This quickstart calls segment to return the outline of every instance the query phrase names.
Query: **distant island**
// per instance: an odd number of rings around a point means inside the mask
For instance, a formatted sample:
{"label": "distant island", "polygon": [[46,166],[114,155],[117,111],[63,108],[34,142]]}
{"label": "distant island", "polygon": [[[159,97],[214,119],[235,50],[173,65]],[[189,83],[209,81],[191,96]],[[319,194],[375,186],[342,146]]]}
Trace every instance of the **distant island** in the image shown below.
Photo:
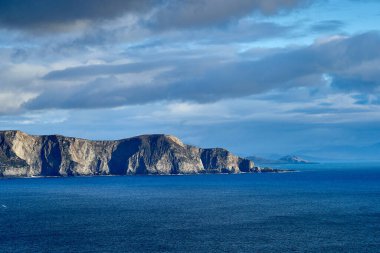
{"label": "distant island", "polygon": [[281,157],[278,159],[269,159],[261,157],[253,156],[245,157],[248,159],[252,161],[257,164],[317,164],[316,162],[312,162],[304,159],[298,156],[294,155],[288,155]]}
{"label": "distant island", "polygon": [[201,148],[185,144],[175,136],[161,134],[145,135],[114,141],[94,141],[58,135],[29,135],[23,132],[15,130],[0,131],[0,177],[24,177],[47,176],[80,176],[103,175],[167,175],[213,173],[248,173],[271,172],[282,172],[286,170],[257,167],[251,160],[236,156],[227,150],[220,148]]}

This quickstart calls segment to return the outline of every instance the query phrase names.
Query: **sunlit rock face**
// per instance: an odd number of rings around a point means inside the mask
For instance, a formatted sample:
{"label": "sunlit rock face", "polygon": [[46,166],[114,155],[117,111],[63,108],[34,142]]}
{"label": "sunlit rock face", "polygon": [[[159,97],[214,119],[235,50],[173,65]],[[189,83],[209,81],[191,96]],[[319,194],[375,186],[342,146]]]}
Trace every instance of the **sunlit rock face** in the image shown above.
{"label": "sunlit rock face", "polygon": [[219,148],[211,149],[204,149],[184,144],[176,137],[169,135],[144,135],[116,141],[94,141],[57,135],[39,136],[34,136],[18,131],[0,131],[0,176],[59,176],[92,175],[125,175],[148,174],[188,174],[211,173],[228,173],[255,172],[253,162],[236,156],[224,149]]}

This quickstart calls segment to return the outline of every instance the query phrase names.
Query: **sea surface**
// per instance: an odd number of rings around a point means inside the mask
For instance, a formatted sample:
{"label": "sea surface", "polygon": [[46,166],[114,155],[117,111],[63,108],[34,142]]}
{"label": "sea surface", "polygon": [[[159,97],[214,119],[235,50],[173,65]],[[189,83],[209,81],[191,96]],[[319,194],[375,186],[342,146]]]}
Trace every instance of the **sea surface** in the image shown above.
{"label": "sea surface", "polygon": [[125,176],[13,179],[0,179],[0,252],[198,252],[380,252],[380,164],[371,163],[349,164],[280,165],[300,171],[292,173],[270,173],[227,175],[167,176]]}

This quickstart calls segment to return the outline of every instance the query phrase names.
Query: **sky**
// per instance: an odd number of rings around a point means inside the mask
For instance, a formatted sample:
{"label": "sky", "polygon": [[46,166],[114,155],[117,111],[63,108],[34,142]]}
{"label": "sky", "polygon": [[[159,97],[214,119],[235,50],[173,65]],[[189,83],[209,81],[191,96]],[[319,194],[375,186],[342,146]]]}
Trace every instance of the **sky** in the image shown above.
{"label": "sky", "polygon": [[266,156],[296,154],[317,159],[380,160],[380,29],[380,0],[194,0],[106,0],[0,0],[0,129],[17,129],[32,134],[58,134],[91,139],[118,139],[144,134],[162,133],[176,135],[186,143],[203,147],[223,147],[241,156],[257,155]]}

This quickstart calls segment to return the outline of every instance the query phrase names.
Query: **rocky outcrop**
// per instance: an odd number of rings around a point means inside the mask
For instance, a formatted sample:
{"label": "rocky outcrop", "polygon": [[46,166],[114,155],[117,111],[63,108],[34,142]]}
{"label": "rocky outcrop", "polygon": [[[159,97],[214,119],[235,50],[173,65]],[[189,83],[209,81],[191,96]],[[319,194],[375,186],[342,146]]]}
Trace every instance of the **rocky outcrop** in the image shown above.
{"label": "rocky outcrop", "polygon": [[235,156],[228,151],[220,148],[210,149],[204,149],[184,144],[176,137],[169,135],[144,135],[116,141],[93,141],[56,135],[40,136],[29,135],[20,131],[0,131],[0,176],[10,177],[15,176],[65,176],[88,175],[124,175],[147,174],[184,174],[219,173],[261,172],[254,165],[252,161]]}

